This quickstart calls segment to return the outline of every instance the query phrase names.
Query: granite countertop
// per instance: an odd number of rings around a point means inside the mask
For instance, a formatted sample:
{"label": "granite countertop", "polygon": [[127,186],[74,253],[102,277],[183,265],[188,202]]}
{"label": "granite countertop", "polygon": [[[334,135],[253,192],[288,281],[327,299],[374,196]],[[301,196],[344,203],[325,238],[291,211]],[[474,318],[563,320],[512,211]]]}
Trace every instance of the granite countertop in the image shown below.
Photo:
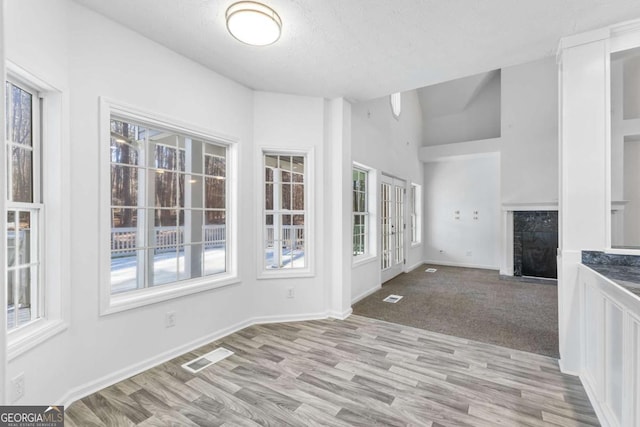
{"label": "granite countertop", "polygon": [[583,263],[588,267],[601,274],[636,295],[640,297],[640,266],[636,266],[603,264],[599,264]]}

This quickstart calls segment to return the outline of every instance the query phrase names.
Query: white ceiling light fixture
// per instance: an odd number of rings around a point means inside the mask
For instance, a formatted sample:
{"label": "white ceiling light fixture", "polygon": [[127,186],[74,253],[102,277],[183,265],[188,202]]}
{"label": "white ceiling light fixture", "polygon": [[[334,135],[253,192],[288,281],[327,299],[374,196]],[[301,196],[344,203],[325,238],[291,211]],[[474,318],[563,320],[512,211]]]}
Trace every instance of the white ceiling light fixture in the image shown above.
{"label": "white ceiling light fixture", "polygon": [[233,37],[242,42],[250,45],[259,46],[266,46],[274,43],[280,38],[282,26],[282,21],[278,14],[271,8],[261,3],[250,1],[241,1],[233,4],[226,10],[226,23],[228,31]]}

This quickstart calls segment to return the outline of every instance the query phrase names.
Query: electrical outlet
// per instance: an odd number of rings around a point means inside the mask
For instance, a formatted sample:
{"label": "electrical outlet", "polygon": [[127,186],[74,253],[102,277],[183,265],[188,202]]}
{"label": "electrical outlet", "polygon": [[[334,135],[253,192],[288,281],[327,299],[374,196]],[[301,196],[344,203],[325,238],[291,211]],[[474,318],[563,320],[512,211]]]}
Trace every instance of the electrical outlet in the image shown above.
{"label": "electrical outlet", "polygon": [[176,313],[172,311],[173,312],[167,312],[165,316],[165,327],[167,328],[174,327],[176,324]]}
{"label": "electrical outlet", "polygon": [[466,254],[467,257],[471,257],[472,255],[472,251],[467,251]]}
{"label": "electrical outlet", "polygon": [[17,401],[24,396],[25,390],[25,382],[24,373],[22,373],[17,376],[11,380],[11,399],[13,403]]}
{"label": "electrical outlet", "polygon": [[294,288],[288,288],[287,291],[287,298],[293,298],[295,297],[295,293]]}

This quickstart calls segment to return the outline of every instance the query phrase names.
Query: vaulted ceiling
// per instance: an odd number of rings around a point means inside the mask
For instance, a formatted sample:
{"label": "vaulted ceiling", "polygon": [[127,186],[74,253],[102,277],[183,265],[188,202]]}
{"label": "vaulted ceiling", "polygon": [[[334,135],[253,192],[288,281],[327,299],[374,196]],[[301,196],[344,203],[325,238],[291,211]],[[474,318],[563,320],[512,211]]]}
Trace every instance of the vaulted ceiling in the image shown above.
{"label": "vaulted ceiling", "polygon": [[260,48],[241,44],[228,34],[225,25],[225,11],[234,0],[75,0],[80,3],[213,70],[253,89],[325,97],[343,96],[352,100],[365,100],[530,61],[554,55],[561,37],[640,17],[640,1],[632,0],[261,0],[276,10],[284,22],[282,37],[276,44]]}
{"label": "vaulted ceiling", "polygon": [[499,75],[499,70],[495,70],[487,73],[482,73],[421,88],[417,91],[420,104],[425,120],[429,118],[444,116],[461,112],[470,104],[492,79]]}

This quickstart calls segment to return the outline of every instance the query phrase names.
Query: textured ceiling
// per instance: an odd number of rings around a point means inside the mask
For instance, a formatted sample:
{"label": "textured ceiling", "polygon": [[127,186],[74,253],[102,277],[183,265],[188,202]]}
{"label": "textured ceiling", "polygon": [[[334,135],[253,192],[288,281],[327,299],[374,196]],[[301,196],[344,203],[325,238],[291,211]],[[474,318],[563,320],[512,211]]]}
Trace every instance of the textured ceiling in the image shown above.
{"label": "textured ceiling", "polygon": [[555,54],[560,37],[640,17],[640,1],[636,0],[262,0],[277,11],[283,22],[283,35],[275,45],[259,48],[241,44],[227,33],[224,21],[225,9],[236,0],[76,0],[159,43],[253,89],[326,97],[343,96],[351,100],[364,100],[538,59]]}

